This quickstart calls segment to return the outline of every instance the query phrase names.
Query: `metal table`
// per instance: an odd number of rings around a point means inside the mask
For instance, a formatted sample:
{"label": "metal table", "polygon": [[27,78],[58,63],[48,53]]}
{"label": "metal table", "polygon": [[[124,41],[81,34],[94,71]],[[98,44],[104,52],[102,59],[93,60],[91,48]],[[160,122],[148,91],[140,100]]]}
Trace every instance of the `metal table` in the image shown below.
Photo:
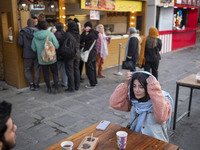
{"label": "metal table", "polygon": [[[197,83],[196,76],[196,74],[192,74],[188,76],[183,79],[180,80],[176,82],[176,89],[175,104],[174,117],[173,126],[173,130],[175,130],[176,126],[176,122],[177,122],[183,117],[187,114],[189,118],[190,114],[191,108],[192,99],[193,89],[200,89],[200,83]],[[181,115],[177,120],[176,118],[177,112],[178,102],[179,86],[187,87],[191,89],[190,92],[190,96],[189,100],[188,111],[187,111]]]}

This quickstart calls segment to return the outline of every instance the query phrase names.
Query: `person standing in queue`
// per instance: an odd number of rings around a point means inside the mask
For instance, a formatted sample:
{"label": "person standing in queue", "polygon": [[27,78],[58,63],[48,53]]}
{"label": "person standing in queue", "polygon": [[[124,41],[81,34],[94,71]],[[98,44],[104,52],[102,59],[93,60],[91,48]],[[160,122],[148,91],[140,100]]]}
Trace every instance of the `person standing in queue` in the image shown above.
{"label": "person standing in queue", "polygon": [[150,68],[152,70],[152,74],[158,79],[158,72],[159,62],[161,58],[160,53],[162,46],[162,42],[158,37],[159,34],[157,28],[153,27],[150,27],[149,30],[149,35],[144,38],[142,42],[142,45],[139,58],[139,67],[140,67],[144,66],[144,70],[150,72]]}
{"label": "person standing in queue", "polygon": [[84,30],[81,35],[81,43],[85,43],[84,47],[84,51],[89,50],[92,45],[94,46],[92,48],[89,55],[88,60],[86,63],[86,74],[89,80],[89,83],[86,85],[84,86],[87,88],[91,88],[95,87],[97,83],[96,70],[96,53],[97,55],[96,48],[96,44],[97,43],[93,44],[98,37],[98,34],[99,32],[92,29],[92,23],[90,22],[86,22],[84,25]]}
{"label": "person standing in queue", "polygon": [[99,33],[98,36],[97,42],[96,46],[97,44],[97,49],[96,64],[98,75],[99,78],[105,78],[105,75],[103,73],[103,68],[102,66],[104,62],[105,57],[108,56],[108,45],[110,42],[110,38],[106,37],[104,30],[104,26],[101,24],[97,25],[97,28],[96,28]]}
{"label": "person standing in queue", "polygon": [[56,49],[58,49],[59,45],[59,44],[55,36],[52,32],[47,30],[48,26],[48,23],[45,21],[40,21],[38,24],[39,31],[38,31],[34,33],[34,37],[32,41],[32,45],[31,46],[34,52],[37,52],[37,56],[39,64],[42,66],[43,75],[45,83],[46,83],[47,91],[48,93],[52,93],[52,89],[50,83],[50,77],[49,70],[50,68],[53,76],[54,86],[54,92],[56,95],[59,91],[58,90],[58,81],[59,81],[57,65],[57,59],[53,61],[49,62],[43,62],[41,56],[42,52],[44,48],[44,45],[47,39],[48,34],[49,36],[49,41],[51,41]]}
{"label": "person standing in queue", "polygon": [[[29,18],[27,22],[27,24],[28,26],[22,29],[19,34],[18,43],[23,49],[22,55],[24,60],[24,73],[27,80],[30,86],[30,90],[37,90],[40,86],[39,87],[40,77],[40,66],[37,59],[37,53],[33,52],[32,47],[31,49],[31,44],[33,37],[34,32],[38,31],[38,30],[35,26],[35,20],[31,18]],[[32,72],[32,68],[34,68],[34,81],[33,79]]]}
{"label": "person standing in queue", "polygon": [[73,20],[69,20],[71,21],[68,21],[68,28],[67,30],[61,39],[59,43],[60,43],[61,47],[63,47],[63,43],[64,45],[66,39],[69,38],[70,42],[72,42],[75,46],[75,56],[68,58],[67,57],[65,58],[64,56],[65,68],[68,79],[68,88],[64,90],[68,92],[74,92],[74,90],[79,90],[80,84],[80,74],[79,70],[80,56],[80,37],[79,30],[78,30],[76,22],[73,21]]}

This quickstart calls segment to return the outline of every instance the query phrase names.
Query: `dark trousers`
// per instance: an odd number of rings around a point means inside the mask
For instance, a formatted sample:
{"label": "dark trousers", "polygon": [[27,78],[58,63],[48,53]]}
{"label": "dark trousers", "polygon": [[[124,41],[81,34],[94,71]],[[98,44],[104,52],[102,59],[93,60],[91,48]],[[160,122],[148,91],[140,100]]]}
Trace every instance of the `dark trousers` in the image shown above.
{"label": "dark trousers", "polygon": [[82,72],[84,63],[80,58],[79,71],[80,69],[80,78],[82,76]]}
{"label": "dark trousers", "polygon": [[80,86],[80,73],[79,68],[80,58],[76,58],[69,60],[65,60],[65,68],[68,79],[68,87],[70,90],[74,90],[74,89],[78,90]]}
{"label": "dark trousers", "polygon": [[[37,84],[35,85],[39,84],[40,80],[40,66],[38,62],[37,58],[24,58],[24,70],[25,76],[27,80],[29,83],[29,84],[32,83]],[[33,82],[32,72],[32,68],[34,68],[34,80]]]}
{"label": "dark trousers", "polygon": [[55,89],[58,89],[58,83],[59,79],[58,75],[57,62],[53,63],[55,64],[46,65],[42,65],[43,74],[45,83],[46,83],[47,88],[51,88],[50,84],[50,80],[49,69],[50,67],[53,77],[54,85]]}
{"label": "dark trousers", "polygon": [[89,80],[89,82],[91,86],[95,86],[97,84],[96,71],[96,61],[90,61],[89,59],[87,63],[86,61],[86,74]]}
{"label": "dark trousers", "polygon": [[152,62],[145,62],[144,69],[144,71],[146,71],[150,72],[150,68],[152,71],[152,75],[156,77],[157,80],[158,78],[158,73],[159,61],[156,61]]}

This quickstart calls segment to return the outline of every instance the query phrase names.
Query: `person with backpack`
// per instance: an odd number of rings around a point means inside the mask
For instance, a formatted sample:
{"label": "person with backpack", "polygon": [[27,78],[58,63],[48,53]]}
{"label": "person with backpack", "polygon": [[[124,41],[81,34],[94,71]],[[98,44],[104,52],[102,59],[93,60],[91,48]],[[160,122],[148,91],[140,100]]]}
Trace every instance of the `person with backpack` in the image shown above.
{"label": "person with backpack", "polygon": [[[35,32],[39,30],[35,27],[35,20],[31,18],[29,18],[27,22],[27,24],[28,26],[22,29],[19,34],[18,43],[23,49],[22,56],[24,60],[24,73],[27,80],[30,86],[30,90],[35,90],[39,88],[40,76],[40,66],[37,59],[37,54],[34,52],[33,51],[31,47],[31,43],[33,38],[34,31]],[[32,72],[32,68],[34,68],[34,82],[33,79]]]}
{"label": "person with backpack", "polygon": [[85,85],[86,88],[91,88],[95,87],[97,83],[96,70],[96,54],[97,56],[96,45],[95,40],[97,40],[99,32],[93,29],[92,28],[92,23],[88,21],[84,25],[84,30],[81,35],[81,43],[85,43],[83,52],[84,51],[88,51],[87,50],[91,49],[88,59],[86,63],[86,74],[89,80],[89,84]]}
{"label": "person with backpack", "polygon": [[[49,70],[50,68],[53,76],[54,86],[55,89],[54,92],[55,94],[58,93],[58,82],[59,78],[58,76],[57,61],[56,56],[55,49],[58,49],[59,45],[59,44],[55,36],[52,32],[47,30],[48,26],[48,23],[45,21],[40,21],[38,24],[39,31],[38,31],[33,34],[34,36],[33,41],[32,39],[32,44],[31,46],[34,52],[37,52],[37,56],[39,64],[42,66],[43,76],[47,87],[47,91],[48,93],[52,93],[52,89],[50,83],[50,79]],[[44,59],[44,55],[43,54],[45,49],[46,51],[47,49],[48,53],[46,53],[46,59]],[[55,47],[50,46],[50,42]]]}
{"label": "person with backpack", "polygon": [[[60,53],[59,47],[56,51],[57,60],[58,74],[59,76],[60,72],[61,71],[62,71],[61,74],[62,72],[61,77],[61,86],[63,87],[67,87],[67,77],[65,69],[65,66],[64,59]],[[63,27],[63,23],[59,22],[57,24],[56,22],[56,26],[55,24],[57,30],[54,34],[56,37],[58,41],[59,42],[62,37],[63,36],[65,32],[63,31],[64,25]]]}
{"label": "person with backpack", "polygon": [[74,90],[79,90],[80,84],[80,74],[79,70],[80,56],[80,37],[79,30],[78,30],[76,22],[75,22],[72,20],[71,19],[68,23],[68,29],[63,36],[59,43],[60,43],[61,47],[60,45],[61,54],[64,58],[65,64],[65,68],[68,79],[68,88],[64,90],[66,91],[71,92],[74,92]]}

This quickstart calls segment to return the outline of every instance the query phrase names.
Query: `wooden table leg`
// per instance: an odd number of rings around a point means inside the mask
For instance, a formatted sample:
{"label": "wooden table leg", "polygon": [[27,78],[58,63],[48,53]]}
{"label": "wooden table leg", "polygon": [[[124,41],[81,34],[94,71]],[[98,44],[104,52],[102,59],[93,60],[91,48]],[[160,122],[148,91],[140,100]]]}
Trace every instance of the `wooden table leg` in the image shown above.
{"label": "wooden table leg", "polygon": [[177,113],[178,99],[179,90],[179,86],[177,83],[176,90],[176,94],[175,101],[174,114],[173,128],[173,130],[175,130],[176,124],[176,117]]}

